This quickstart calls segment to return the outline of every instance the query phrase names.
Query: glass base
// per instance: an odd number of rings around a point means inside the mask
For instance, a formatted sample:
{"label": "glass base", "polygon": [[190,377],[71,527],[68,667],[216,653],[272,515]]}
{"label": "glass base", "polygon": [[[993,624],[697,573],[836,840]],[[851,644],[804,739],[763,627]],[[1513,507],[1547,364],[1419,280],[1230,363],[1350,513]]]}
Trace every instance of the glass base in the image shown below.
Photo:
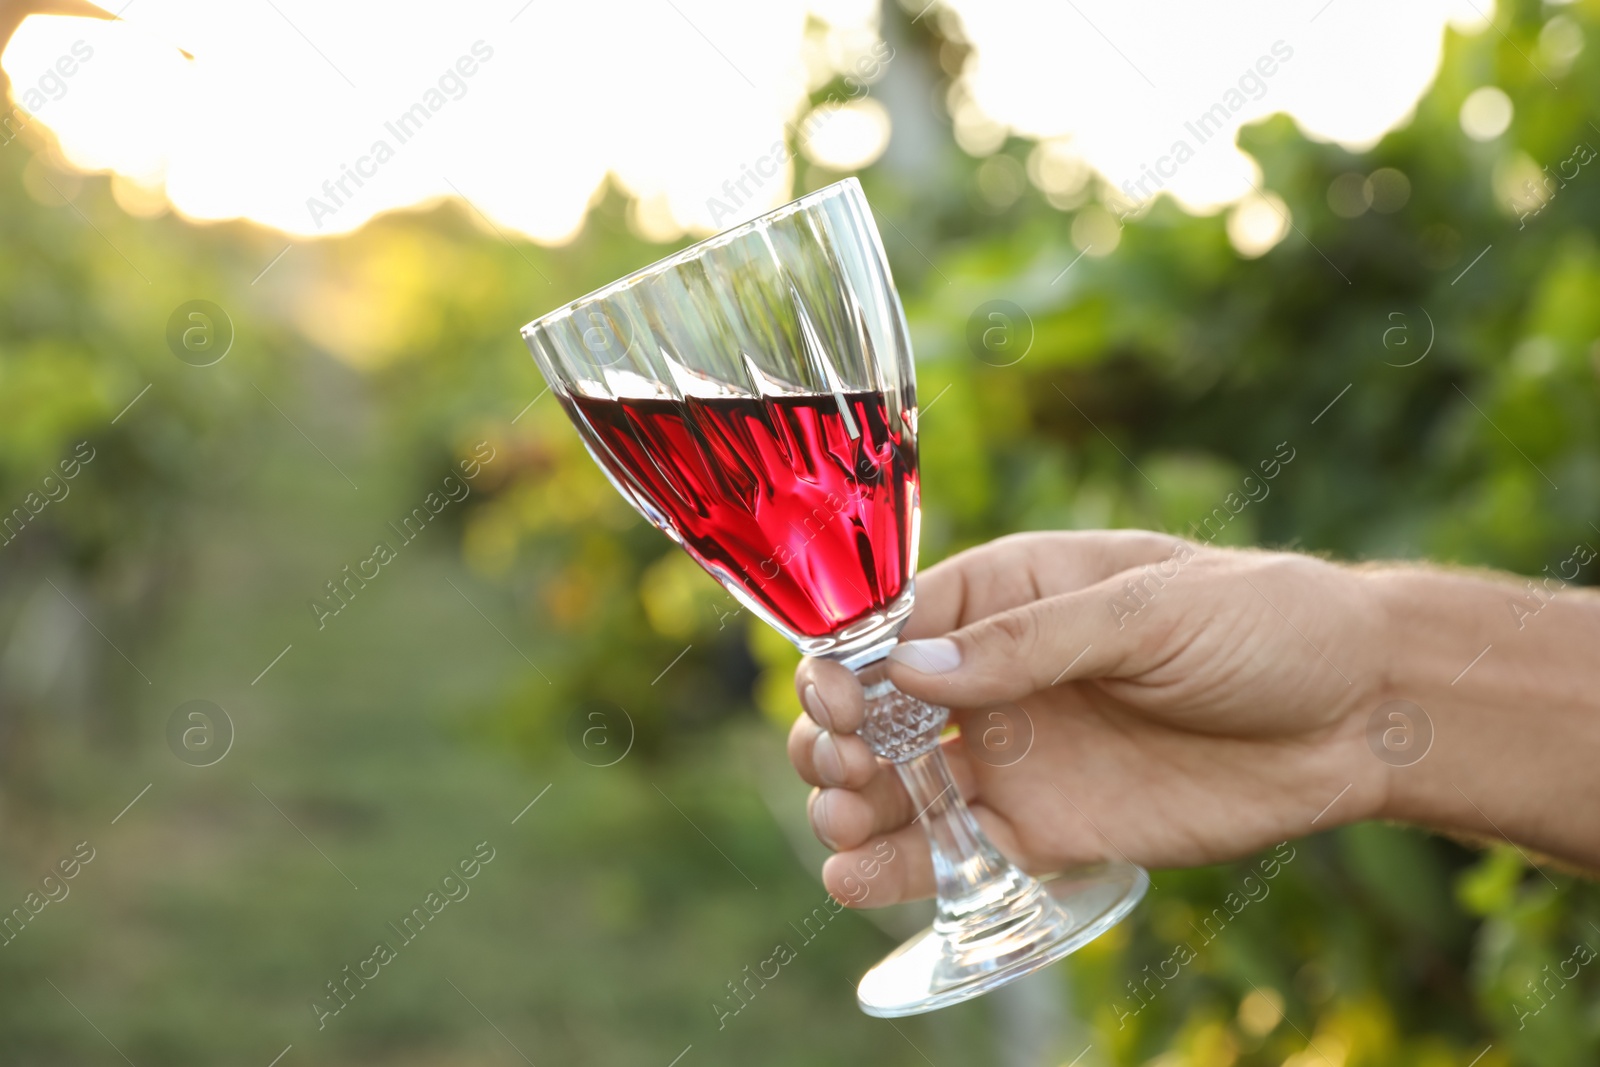
{"label": "glass base", "polygon": [[1043,881],[1021,876],[1015,891],[982,912],[971,914],[956,922],[938,922],[894,951],[865,975],[858,986],[858,1005],[867,1015],[890,1018],[919,1014],[975,998],[1059,960],[1098,937],[1126,916],[1144,895],[1150,883],[1145,869],[1128,863],[1114,862],[1079,868]]}

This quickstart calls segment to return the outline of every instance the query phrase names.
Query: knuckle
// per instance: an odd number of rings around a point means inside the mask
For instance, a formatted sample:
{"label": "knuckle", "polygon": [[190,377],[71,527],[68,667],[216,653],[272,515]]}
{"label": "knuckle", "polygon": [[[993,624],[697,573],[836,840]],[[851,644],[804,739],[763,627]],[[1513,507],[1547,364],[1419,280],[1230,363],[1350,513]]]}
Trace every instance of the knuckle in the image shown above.
{"label": "knuckle", "polygon": [[1048,535],[1036,532],[1023,532],[1008,534],[965,550],[936,566],[949,568],[952,573],[959,571],[969,574],[979,580],[1004,572],[1013,567],[1019,554],[1024,554]]}
{"label": "knuckle", "polygon": [[796,667],[794,673],[794,682],[797,693],[803,691],[804,687],[815,682],[815,661],[810,658],[804,658]]}
{"label": "knuckle", "polygon": [[796,719],[791,728],[789,735],[789,740],[791,747],[803,744],[809,746],[813,740],[813,732],[819,729],[806,713],[802,712]]}
{"label": "knuckle", "polygon": [[870,779],[876,771],[876,766],[866,745],[860,739],[850,735],[836,737],[836,745],[847,779],[853,783],[862,783]]}
{"label": "knuckle", "polygon": [[1174,535],[1158,533],[1151,533],[1146,535],[1152,548],[1158,553],[1164,556],[1168,556],[1185,551],[1186,547],[1192,552],[1194,546],[1183,538]]}
{"label": "knuckle", "polygon": [[1024,656],[1034,648],[1037,638],[1037,628],[1032,613],[1009,611],[992,617],[981,627],[980,644],[996,645],[1003,653]]}
{"label": "knuckle", "polygon": [[1032,531],[1025,531],[1003,535],[979,549],[987,554],[1008,555],[1017,550],[1026,550],[1054,540],[1057,535],[1050,532]]}
{"label": "knuckle", "polygon": [[1118,531],[1112,536],[1142,556],[1166,558],[1174,554],[1183,552],[1186,544],[1192,549],[1193,545],[1182,538],[1175,535],[1152,531],[1136,530]]}

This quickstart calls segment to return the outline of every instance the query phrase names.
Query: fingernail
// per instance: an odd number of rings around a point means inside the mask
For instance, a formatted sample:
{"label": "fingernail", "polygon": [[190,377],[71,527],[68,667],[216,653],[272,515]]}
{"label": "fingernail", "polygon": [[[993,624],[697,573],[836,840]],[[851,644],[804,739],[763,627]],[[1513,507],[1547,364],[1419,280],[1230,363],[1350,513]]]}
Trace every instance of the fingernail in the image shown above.
{"label": "fingernail", "polygon": [[922,673],[941,673],[957,669],[962,661],[959,646],[950,638],[934,638],[900,643],[891,651],[890,658]]}
{"label": "fingernail", "polygon": [[814,683],[808,683],[802,693],[802,703],[809,716],[825,730],[829,731],[833,730],[833,722],[831,714]]}
{"label": "fingernail", "polygon": [[839,851],[838,845],[822,826],[826,821],[830,793],[826,790],[822,790],[814,795],[811,805],[811,821],[815,835],[832,851]]}
{"label": "fingernail", "polygon": [[813,763],[819,777],[828,786],[842,786],[844,782],[844,770],[840,756],[831,733],[825,731],[819,734],[814,742]]}

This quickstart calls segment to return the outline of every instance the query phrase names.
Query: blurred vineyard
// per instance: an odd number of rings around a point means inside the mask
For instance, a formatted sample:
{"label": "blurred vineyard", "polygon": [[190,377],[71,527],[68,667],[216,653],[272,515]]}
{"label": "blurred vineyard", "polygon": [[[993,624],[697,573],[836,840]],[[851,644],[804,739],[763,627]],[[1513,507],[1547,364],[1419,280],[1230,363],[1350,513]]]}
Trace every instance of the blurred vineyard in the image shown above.
{"label": "blurred vineyard", "polygon": [[[1048,1017],[1051,1062],[1182,1065],[1579,1065],[1600,1062],[1600,971],[1574,961],[1600,947],[1600,895],[1585,881],[1498,844],[1481,850],[1397,826],[1358,825],[1293,843],[1267,889],[1211,939],[1195,932],[1266,860],[1166,873],[1134,920],[1032,986],[1035,1005],[995,998],[893,1026],[857,1014],[852,981],[894,941],[865,917],[847,915],[724,1031],[710,1004],[823,896],[780,739],[798,709],[788,681],[795,656],[624,505],[584,453],[517,339],[520,323],[669,251],[637,236],[632,205],[608,191],[573,244],[553,250],[507,241],[456,203],[385,216],[350,238],[298,244],[242,224],[198,225],[123,211],[106,177],[71,173],[37,127],[0,151],[0,507],[26,513],[0,544],[0,903],[21,902],[80,839],[100,849],[71,888],[0,950],[0,1058],[12,1064],[115,1063],[108,1041],[132,1063],[262,1062],[292,1042],[289,1064],[518,1062],[590,1062],[696,1063],[1023,1062],[1015,1019]],[[1017,137],[978,157],[959,147],[943,111],[919,118],[939,135],[862,173],[914,331],[923,414],[923,564],[1017,529],[1141,526],[1187,533],[1285,442],[1295,459],[1216,539],[1362,558],[1418,557],[1539,574],[1600,539],[1600,173],[1582,168],[1528,216],[1528,186],[1600,142],[1600,64],[1550,61],[1550,18],[1600,41],[1600,3],[1501,3],[1493,30],[1449,40],[1444,67],[1411,121],[1363,156],[1307,140],[1281,115],[1241,138],[1294,220],[1286,239],[1255,259],[1234,250],[1226,215],[1190,218],[1163,197],[1120,220],[1127,198]],[[320,1030],[306,1003],[483,838],[501,851],[442,928]],[[306,607],[483,443],[494,453],[467,494],[330,620]],[[962,58],[957,24],[886,6],[894,68],[937,100]],[[206,769],[175,761],[166,733],[175,706],[209,698],[232,714],[237,749]],[[180,362],[165,340],[174,309],[201,298],[226,309],[233,346],[213,367]],[[1508,133],[1483,143],[1462,134],[1462,100],[1484,83],[1504,89],[1516,113]],[[601,768],[572,737],[587,721],[603,722],[625,756]],[[797,193],[838,179],[797,157]],[[1196,949],[1176,977],[1149,984],[1182,943]],[[59,475],[82,441],[94,454],[69,481]]]}

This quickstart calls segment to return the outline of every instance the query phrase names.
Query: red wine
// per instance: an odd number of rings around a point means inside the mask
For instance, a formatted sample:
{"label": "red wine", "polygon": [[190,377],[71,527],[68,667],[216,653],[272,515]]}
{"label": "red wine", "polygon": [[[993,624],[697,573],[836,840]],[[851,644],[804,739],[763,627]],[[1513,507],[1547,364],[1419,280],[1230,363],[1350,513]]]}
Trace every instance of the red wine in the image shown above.
{"label": "red wine", "polygon": [[667,399],[563,397],[570,413],[600,444],[596,458],[650,519],[680,541],[706,569],[734,583],[788,629],[808,637],[827,637],[892,604],[907,586],[918,493],[914,436],[891,429],[884,399],[879,393],[855,392],[843,394]]}

